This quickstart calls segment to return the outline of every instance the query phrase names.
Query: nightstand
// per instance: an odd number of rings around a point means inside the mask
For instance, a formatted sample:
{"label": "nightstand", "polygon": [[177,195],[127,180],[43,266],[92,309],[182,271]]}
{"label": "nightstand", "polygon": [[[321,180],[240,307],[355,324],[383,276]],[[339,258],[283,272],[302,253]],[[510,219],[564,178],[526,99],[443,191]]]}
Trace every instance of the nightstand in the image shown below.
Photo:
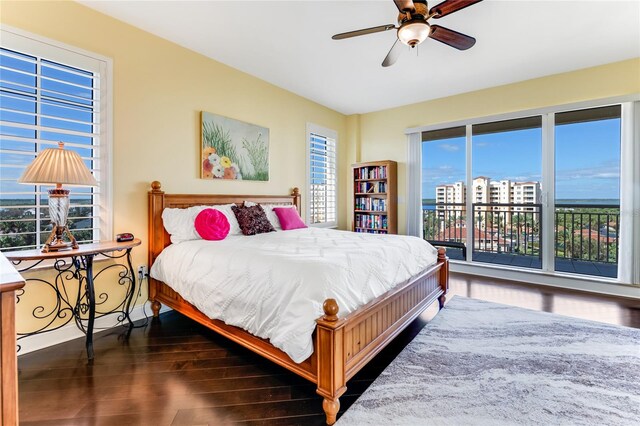
{"label": "nightstand", "polygon": [[[110,314],[119,313],[118,321],[128,320],[130,331],[134,325],[129,315],[136,287],[136,281],[131,259],[131,250],[142,243],[138,238],[128,242],[108,241],[81,245],[76,249],[44,253],[38,249],[32,250],[8,252],[4,253],[21,274],[51,261],[55,276],[50,282],[40,278],[26,278],[27,283],[23,289],[17,291],[18,304],[21,297],[30,290],[35,290],[38,285],[46,285],[55,295],[55,307],[36,306],[32,311],[32,315],[46,324],[35,330],[24,333],[18,333],[18,340],[41,332],[57,330],[74,320],[77,326],[86,336],[86,347],[88,359],[92,361],[94,357],[93,344],[94,319]],[[125,297],[116,307],[106,312],[97,312],[94,279],[109,268],[118,268],[117,277],[117,285],[125,286]],[[122,259],[122,263],[110,263],[94,274],[94,261],[97,256],[109,259]],[[101,292],[99,304],[104,304],[109,297],[108,293]],[[77,289],[66,288],[74,281]],[[20,266],[23,262],[28,263],[22,270]]]}

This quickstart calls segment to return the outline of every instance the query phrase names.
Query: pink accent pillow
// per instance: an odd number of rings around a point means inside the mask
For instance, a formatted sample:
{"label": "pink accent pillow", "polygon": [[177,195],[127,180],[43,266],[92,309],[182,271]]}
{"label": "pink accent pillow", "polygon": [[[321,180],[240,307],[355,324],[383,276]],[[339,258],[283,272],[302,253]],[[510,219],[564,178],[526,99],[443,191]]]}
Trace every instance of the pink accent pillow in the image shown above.
{"label": "pink accent pillow", "polygon": [[298,213],[297,208],[275,207],[274,206],[273,210],[278,217],[283,231],[290,230],[302,228],[307,228],[307,227],[300,217]]}
{"label": "pink accent pillow", "polygon": [[230,224],[226,216],[218,210],[211,208],[209,208],[202,211],[196,216],[194,225],[197,232],[204,240],[223,240],[228,234],[230,230]]}

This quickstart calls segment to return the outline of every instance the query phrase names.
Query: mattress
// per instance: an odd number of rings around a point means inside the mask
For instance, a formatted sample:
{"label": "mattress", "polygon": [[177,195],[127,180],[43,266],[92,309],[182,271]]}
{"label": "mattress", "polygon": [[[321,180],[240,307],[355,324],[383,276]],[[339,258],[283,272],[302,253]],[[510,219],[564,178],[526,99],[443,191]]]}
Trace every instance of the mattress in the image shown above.
{"label": "mattress", "polygon": [[241,328],[256,336],[270,340],[271,344],[288,354],[293,361],[299,363],[308,358],[313,352],[312,334],[315,328],[315,320],[323,314],[322,303],[328,298],[335,298],[340,309],[339,316],[344,316],[436,263],[438,254],[435,248],[425,241],[416,237],[393,235],[376,235],[319,228],[307,228],[248,236],[230,236],[221,241],[192,240],[170,245],[161,252],[150,270],[150,276],[167,284],[207,316]]}

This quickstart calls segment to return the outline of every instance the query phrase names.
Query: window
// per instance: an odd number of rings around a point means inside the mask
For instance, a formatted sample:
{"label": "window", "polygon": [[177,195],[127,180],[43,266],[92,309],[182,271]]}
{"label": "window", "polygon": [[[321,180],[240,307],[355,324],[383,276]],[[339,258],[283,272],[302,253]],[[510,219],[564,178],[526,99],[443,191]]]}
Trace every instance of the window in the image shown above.
{"label": "window", "polygon": [[17,30],[3,29],[0,50],[0,251],[39,248],[46,239],[51,229],[48,208],[48,186],[18,184],[17,180],[40,151],[57,146],[60,141],[65,143],[65,148],[78,152],[99,183],[95,188],[71,187],[68,225],[79,243],[92,242],[111,238],[111,218],[109,146],[108,112],[109,98],[107,82],[111,68],[109,60],[32,36]]}
{"label": "window", "polygon": [[307,160],[308,192],[309,196],[307,221],[309,225],[332,227],[337,226],[337,174],[336,157],[337,135],[335,131],[312,124],[307,124]]}
{"label": "window", "polygon": [[578,273],[616,278],[619,251],[618,242],[620,231],[620,173],[621,151],[621,105],[586,109],[555,114],[555,248],[555,270],[570,273]]}
{"label": "window", "polygon": [[542,175],[542,116],[533,116],[509,120],[493,121],[472,125],[472,164],[471,168],[473,183],[481,182],[480,193],[472,205],[473,219],[472,239],[480,239],[480,243],[474,243],[473,262],[510,264],[515,260],[519,267],[540,269],[542,265],[541,228],[541,206],[540,191],[535,191],[538,195],[534,197],[533,186],[539,189]]}
{"label": "window", "polygon": [[[461,127],[424,132],[422,136],[422,211],[423,237],[428,240],[461,242],[466,243],[466,232],[461,225],[465,220],[465,207],[466,197],[465,182],[466,178],[465,167],[466,162],[465,147],[465,126]],[[452,259],[464,260],[462,250],[457,248],[448,248],[447,255]]]}
{"label": "window", "polygon": [[[421,135],[422,144],[423,234],[425,238],[467,244],[466,260],[453,250],[450,259],[470,262],[481,262],[513,268],[534,268],[553,273],[594,276],[604,279],[629,280],[635,247],[629,242],[627,252],[621,250],[625,236],[632,242],[638,225],[631,212],[638,201],[633,194],[635,164],[633,158],[633,113],[638,102],[592,104],[569,107],[556,107],[528,115],[508,114],[497,118],[482,118],[466,123],[457,122],[441,128],[436,126],[410,130],[411,134]],[[472,194],[466,194],[466,187],[473,188]]]}

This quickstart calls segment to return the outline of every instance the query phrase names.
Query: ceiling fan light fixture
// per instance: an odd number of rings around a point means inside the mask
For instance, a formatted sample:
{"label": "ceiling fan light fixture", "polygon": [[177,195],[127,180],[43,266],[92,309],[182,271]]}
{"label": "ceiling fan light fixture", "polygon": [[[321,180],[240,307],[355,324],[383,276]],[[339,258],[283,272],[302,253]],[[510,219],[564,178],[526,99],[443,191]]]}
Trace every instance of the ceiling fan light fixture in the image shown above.
{"label": "ceiling fan light fixture", "polygon": [[414,47],[424,41],[430,35],[430,26],[424,21],[408,21],[402,24],[398,31],[397,35],[399,40],[407,46]]}

